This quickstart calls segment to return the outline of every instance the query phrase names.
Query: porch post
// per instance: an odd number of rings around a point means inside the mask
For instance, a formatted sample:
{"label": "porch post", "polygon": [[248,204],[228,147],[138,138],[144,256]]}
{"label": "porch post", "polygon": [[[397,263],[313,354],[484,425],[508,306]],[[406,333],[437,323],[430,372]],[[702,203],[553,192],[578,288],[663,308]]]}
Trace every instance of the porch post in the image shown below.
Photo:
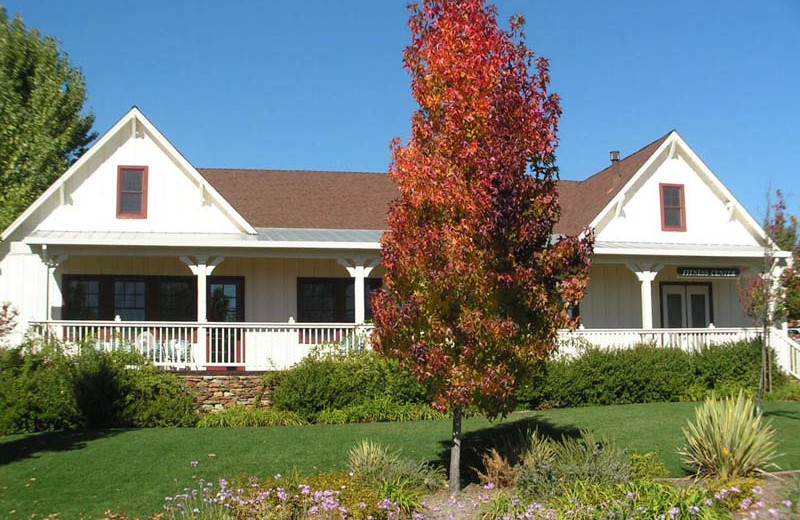
{"label": "porch post", "polygon": [[220,256],[209,262],[209,257],[204,255],[198,255],[193,259],[186,256],[181,256],[180,259],[191,271],[197,278],[197,316],[198,328],[197,339],[199,347],[196,352],[196,364],[203,366],[206,362],[206,327],[202,325],[207,323],[207,279],[213,271],[225,258]]}
{"label": "porch post", "polygon": [[375,265],[371,265],[376,259],[357,258],[352,259],[337,259],[338,263],[343,266],[354,279],[355,314],[354,319],[356,325],[362,325],[365,321],[365,314],[366,304],[364,296],[365,288],[365,279],[370,273],[374,269]]}
{"label": "porch post", "polygon": [[641,266],[638,264],[632,264],[627,266],[636,276],[640,283],[641,299],[642,325],[642,329],[653,329],[653,324],[652,286],[652,284],[662,266],[656,265]]}
{"label": "porch post", "polygon": [[51,296],[51,288],[55,282],[55,271],[69,256],[65,254],[51,255],[48,250],[46,243],[45,245],[42,245],[41,254],[42,260],[46,267],[45,293],[45,320],[49,321],[53,319],[52,315]]}

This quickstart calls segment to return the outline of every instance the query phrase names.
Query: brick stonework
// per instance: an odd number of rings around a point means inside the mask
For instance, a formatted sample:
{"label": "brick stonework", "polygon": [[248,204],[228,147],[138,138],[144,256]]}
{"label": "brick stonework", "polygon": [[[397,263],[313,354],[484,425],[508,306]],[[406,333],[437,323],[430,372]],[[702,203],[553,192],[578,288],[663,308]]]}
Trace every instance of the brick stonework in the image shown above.
{"label": "brick stonework", "polygon": [[178,374],[188,388],[194,395],[199,410],[205,412],[216,410],[220,410],[234,406],[243,406],[247,408],[267,408],[270,403],[270,392],[262,386],[262,374],[254,374],[238,375],[225,373],[221,374],[206,372],[202,373]]}

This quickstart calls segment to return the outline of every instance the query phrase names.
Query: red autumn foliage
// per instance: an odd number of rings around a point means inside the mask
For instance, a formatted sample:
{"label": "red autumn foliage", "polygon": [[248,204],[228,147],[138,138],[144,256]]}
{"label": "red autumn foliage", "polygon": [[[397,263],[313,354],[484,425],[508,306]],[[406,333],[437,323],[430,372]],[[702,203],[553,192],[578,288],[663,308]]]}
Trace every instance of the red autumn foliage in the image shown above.
{"label": "red autumn foliage", "polygon": [[460,410],[473,404],[491,417],[506,413],[512,409],[514,392],[531,367],[555,351],[558,328],[574,325],[566,311],[586,293],[593,236],[553,238],[553,227],[560,217],[555,156],[560,109],[559,97],[548,92],[549,76],[548,62],[525,47],[521,18],[512,19],[510,33],[498,28],[495,9],[481,0],[427,0],[411,7],[412,44],[405,50],[405,65],[412,78],[412,92],[420,107],[412,116],[412,136],[406,145],[394,140],[390,174],[402,194],[389,211],[389,229],[382,241],[384,288],[373,295],[374,349],[413,368],[439,409]]}

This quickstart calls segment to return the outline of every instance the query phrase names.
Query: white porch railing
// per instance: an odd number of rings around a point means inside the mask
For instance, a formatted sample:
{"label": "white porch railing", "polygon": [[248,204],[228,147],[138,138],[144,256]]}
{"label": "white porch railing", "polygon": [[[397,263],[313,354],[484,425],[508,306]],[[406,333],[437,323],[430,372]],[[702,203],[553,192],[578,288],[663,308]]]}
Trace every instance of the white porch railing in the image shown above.
{"label": "white porch railing", "polygon": [[[288,368],[307,356],[313,348],[327,344],[340,344],[347,350],[366,347],[372,325],[287,323],[220,323],[168,322],[63,321],[35,321],[30,323],[32,333],[41,337],[60,340],[72,349],[81,344],[89,344],[104,350],[123,350],[139,352],[156,365],[176,369],[202,370],[217,367],[240,367],[250,370],[264,370]],[[589,344],[602,348],[629,348],[638,344],[650,344],[660,347],[680,348],[687,351],[728,342],[758,338],[761,334],[760,328],[704,328],[700,329],[586,329],[560,332],[558,356],[578,356],[585,345]],[[769,336],[782,369],[800,379],[800,344],[774,328]]]}
{"label": "white porch railing", "polygon": [[286,368],[298,362],[314,348],[326,344],[339,344],[348,349],[359,348],[365,345],[372,327],[368,325],[291,323],[225,323],[159,322],[77,321],[30,321],[31,333],[40,337],[62,341],[69,349],[85,343],[107,351],[122,350],[139,352],[156,365],[170,368],[200,370],[217,367],[243,367],[249,370],[265,370]]}

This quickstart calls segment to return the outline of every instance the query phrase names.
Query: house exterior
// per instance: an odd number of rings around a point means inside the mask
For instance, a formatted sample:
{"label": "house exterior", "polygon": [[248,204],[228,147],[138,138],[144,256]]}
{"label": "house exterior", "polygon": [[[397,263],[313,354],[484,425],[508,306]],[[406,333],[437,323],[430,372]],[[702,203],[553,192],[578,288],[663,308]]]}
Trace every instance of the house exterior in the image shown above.
{"label": "house exterior", "polygon": [[[10,301],[20,312],[19,332],[52,335],[69,343],[90,340],[105,348],[136,348],[159,364],[174,368],[254,370],[291,366],[320,343],[361,343],[369,332],[370,310],[367,294],[381,285],[380,244],[389,204],[399,194],[386,174],[336,172],[199,169],[190,164],[135,106],[0,236],[0,301]],[[612,157],[611,165],[583,181],[559,181],[562,215],[555,234],[575,234],[592,227],[597,238],[588,293],[578,307],[582,329],[562,334],[565,353],[577,337],[604,346],[625,346],[644,341],[687,348],[756,335],[737,297],[740,277],[761,272],[768,240],[760,226],[674,130],[626,158]],[[786,370],[800,375],[800,348],[783,329],[770,333],[780,361]],[[775,271],[784,268],[790,260],[789,252],[775,251]]]}

